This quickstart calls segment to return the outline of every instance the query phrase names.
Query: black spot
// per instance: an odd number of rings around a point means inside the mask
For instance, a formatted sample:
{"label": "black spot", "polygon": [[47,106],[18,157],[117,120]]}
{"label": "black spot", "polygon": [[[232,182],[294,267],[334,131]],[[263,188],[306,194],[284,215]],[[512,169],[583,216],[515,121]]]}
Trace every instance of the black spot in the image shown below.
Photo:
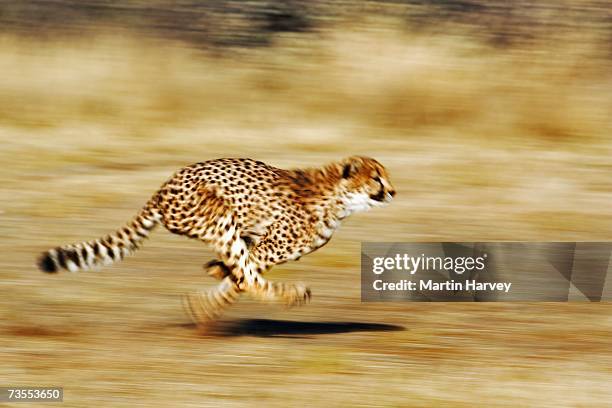
{"label": "black spot", "polygon": [[66,251],[66,255],[75,265],[79,266],[79,261],[78,256],[76,250],[68,250]]}
{"label": "black spot", "polygon": [[112,246],[104,244],[105,248],[106,246],[108,256],[113,260],[116,260],[114,251],[112,250]]}
{"label": "black spot", "polygon": [[345,179],[350,177],[352,170],[352,165],[350,164],[346,164],[343,169],[342,178],[346,178]]}
{"label": "black spot", "polygon": [[60,267],[64,269],[67,269],[65,254],[63,249],[59,248],[56,249],[57,252],[57,256]]}
{"label": "black spot", "polygon": [[53,261],[49,253],[47,252],[42,255],[39,259],[37,263],[38,266],[41,271],[48,273],[56,273],[57,271],[57,267]]}
{"label": "black spot", "polygon": [[254,243],[252,238],[248,236],[241,236],[241,238],[244,242],[248,249],[249,248],[254,244],[252,243]]}
{"label": "black spot", "polygon": [[97,256],[99,255],[100,251],[99,246],[100,244],[96,242],[94,242],[93,247],[94,255]]}
{"label": "black spot", "polygon": [[382,189],[376,194],[371,194],[370,197],[373,200],[382,202],[384,199],[385,195],[385,191]]}
{"label": "black spot", "polygon": [[222,267],[226,265],[221,261],[214,259],[205,264],[203,267],[209,269],[207,268],[218,267],[216,266]]}
{"label": "black spot", "polygon": [[85,247],[84,247],[80,249],[80,254],[83,260],[85,261],[88,257],[88,253]]}
{"label": "black spot", "polygon": [[[304,187],[311,183],[311,181],[307,174],[303,171],[299,170],[296,170],[294,174],[293,181],[300,186]],[[277,193],[274,195],[282,195],[281,193]]]}
{"label": "black spot", "polygon": [[218,267],[222,269],[223,273],[224,276],[228,276],[231,275],[231,268],[224,263],[224,262],[214,259],[204,265],[204,269],[208,270],[214,267]]}

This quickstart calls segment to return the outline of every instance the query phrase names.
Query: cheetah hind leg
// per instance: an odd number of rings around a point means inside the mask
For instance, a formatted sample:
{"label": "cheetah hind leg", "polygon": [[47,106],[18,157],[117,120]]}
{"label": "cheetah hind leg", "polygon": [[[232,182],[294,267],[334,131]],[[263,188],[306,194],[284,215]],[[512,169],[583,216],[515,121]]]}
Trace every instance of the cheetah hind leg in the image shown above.
{"label": "cheetah hind leg", "polygon": [[223,279],[221,283],[211,290],[207,291],[201,291],[188,293],[183,298],[183,303],[185,310],[193,322],[200,327],[204,327],[218,319],[225,310],[237,301],[240,296],[241,291],[233,280],[228,276]]}

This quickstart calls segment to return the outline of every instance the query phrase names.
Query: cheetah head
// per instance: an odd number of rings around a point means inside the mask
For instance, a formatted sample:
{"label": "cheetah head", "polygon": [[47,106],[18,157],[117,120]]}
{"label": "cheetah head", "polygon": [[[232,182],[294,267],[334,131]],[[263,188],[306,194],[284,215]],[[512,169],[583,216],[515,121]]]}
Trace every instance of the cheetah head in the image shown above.
{"label": "cheetah head", "polygon": [[391,202],[396,193],[389,180],[388,174],[385,168],[377,161],[371,158],[358,156],[354,156],[346,159],[341,162],[341,179],[341,192],[347,213],[351,213],[368,210],[373,207],[378,207],[386,205]]}

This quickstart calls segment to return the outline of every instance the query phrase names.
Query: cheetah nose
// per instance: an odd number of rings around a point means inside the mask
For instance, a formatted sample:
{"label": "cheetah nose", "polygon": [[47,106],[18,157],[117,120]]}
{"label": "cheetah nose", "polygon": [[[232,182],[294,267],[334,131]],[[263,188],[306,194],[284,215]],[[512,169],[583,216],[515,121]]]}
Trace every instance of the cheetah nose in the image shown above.
{"label": "cheetah nose", "polygon": [[386,199],[385,201],[388,203],[392,201],[394,196],[396,192],[393,190],[391,190],[387,192],[385,197]]}

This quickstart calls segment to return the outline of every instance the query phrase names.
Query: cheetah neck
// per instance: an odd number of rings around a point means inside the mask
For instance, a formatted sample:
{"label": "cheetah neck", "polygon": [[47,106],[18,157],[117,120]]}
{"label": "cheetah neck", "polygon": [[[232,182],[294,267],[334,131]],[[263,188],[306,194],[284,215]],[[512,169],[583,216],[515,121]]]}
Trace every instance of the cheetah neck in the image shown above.
{"label": "cheetah neck", "polygon": [[359,193],[348,192],[343,195],[342,216],[346,217],[355,213],[359,212],[368,211],[371,207],[371,200],[367,194]]}
{"label": "cheetah neck", "polygon": [[368,195],[343,191],[339,189],[334,189],[327,195],[323,197],[312,207],[321,227],[329,230],[330,227],[337,228],[342,220],[355,213],[369,210],[371,208]]}
{"label": "cheetah neck", "polygon": [[346,191],[342,186],[342,169],[337,163],[332,164],[319,168],[313,168],[290,171],[290,178],[293,190],[297,192],[303,201],[310,206],[323,232],[336,228],[343,219],[354,213],[367,210],[371,208],[369,197],[365,194]]}

